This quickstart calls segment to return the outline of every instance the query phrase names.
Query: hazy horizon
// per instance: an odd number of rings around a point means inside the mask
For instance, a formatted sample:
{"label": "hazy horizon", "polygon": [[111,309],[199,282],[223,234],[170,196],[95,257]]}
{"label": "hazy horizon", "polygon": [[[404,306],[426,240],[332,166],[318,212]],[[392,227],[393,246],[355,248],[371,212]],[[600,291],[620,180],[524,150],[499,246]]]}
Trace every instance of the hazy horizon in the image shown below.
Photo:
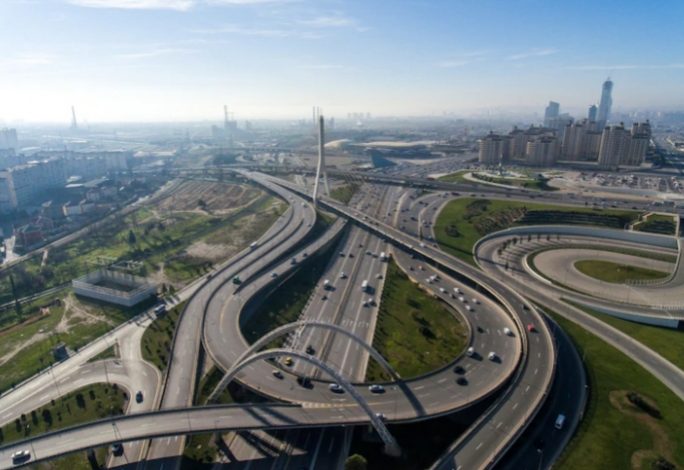
{"label": "hazy horizon", "polygon": [[311,116],[311,107],[318,104],[327,116],[344,117],[350,112],[369,112],[376,116],[425,117],[454,113],[455,117],[487,114],[541,114],[548,100],[560,101],[562,110],[579,115],[599,99],[601,84],[609,74],[615,82],[613,110],[680,109],[684,107],[684,34],[673,19],[683,16],[684,4],[673,0],[650,4],[632,1],[577,1],[561,9],[540,0],[432,2],[265,0],[4,0],[0,6],[0,35],[5,52],[0,59],[0,123],[69,123],[71,105],[75,106],[80,121],[95,123],[134,122],[196,122],[221,120],[223,103],[228,105],[238,119],[299,119]]}

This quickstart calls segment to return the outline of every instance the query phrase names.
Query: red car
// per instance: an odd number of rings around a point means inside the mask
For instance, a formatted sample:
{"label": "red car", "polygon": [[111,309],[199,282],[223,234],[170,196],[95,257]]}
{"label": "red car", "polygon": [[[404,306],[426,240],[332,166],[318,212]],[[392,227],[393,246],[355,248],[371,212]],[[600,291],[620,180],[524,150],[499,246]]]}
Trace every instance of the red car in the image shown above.
{"label": "red car", "polygon": [[537,331],[534,325],[534,324],[531,323],[527,325],[527,330],[530,332],[535,332]]}

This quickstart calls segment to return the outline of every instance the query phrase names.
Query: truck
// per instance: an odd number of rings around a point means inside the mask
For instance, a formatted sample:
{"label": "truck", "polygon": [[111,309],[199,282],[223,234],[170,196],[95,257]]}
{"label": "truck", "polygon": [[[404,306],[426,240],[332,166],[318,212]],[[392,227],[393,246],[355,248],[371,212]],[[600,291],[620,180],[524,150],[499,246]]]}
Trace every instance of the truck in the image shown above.
{"label": "truck", "polygon": [[361,287],[362,291],[367,292],[369,289],[369,284],[367,280],[363,280]]}

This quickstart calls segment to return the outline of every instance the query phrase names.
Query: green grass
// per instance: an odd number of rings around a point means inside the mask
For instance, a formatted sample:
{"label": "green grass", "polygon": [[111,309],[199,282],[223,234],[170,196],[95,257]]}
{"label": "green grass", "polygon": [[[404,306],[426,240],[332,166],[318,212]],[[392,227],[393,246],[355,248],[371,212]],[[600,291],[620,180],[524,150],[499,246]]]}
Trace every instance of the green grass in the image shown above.
{"label": "green grass", "polygon": [[[324,272],[330,258],[335,251],[336,245],[334,242],[325,252],[310,256],[306,261],[298,260],[303,266],[274,291],[268,295],[257,309],[245,320],[241,319],[240,325],[243,334],[249,343],[253,343],[268,332],[280,326],[297,321],[309,298],[315,289],[316,284]],[[317,218],[317,223],[324,224],[321,219]]]}
{"label": "green grass", "polygon": [[360,185],[355,183],[351,183],[353,184],[349,184],[335,188],[330,193],[330,197],[344,204],[348,204],[351,199],[358,189],[359,189]]}
{"label": "green grass", "polygon": [[650,348],[683,370],[684,370],[684,331],[661,327],[642,324],[621,319],[594,310],[575,303],[566,301],[568,303],[598,318],[604,322],[614,327]]}
{"label": "green grass", "polygon": [[[50,307],[48,315],[40,315],[38,306],[34,306],[33,310],[26,309],[25,322],[3,330],[0,334],[0,357],[5,355],[21,347],[20,352],[0,366],[0,392],[4,391],[35,374],[55,362],[52,352],[52,348],[59,343],[65,343],[69,349],[76,350],[110,330],[115,326],[126,320],[135,313],[109,306],[105,315],[109,321],[86,321],[65,311],[64,305],[61,301],[60,304]],[[68,327],[68,331],[61,333],[56,332],[56,327],[61,322]],[[44,337],[27,346],[22,347],[25,342],[35,337],[36,334]],[[80,301],[92,309],[97,307],[85,301]]]}
{"label": "green grass", "polygon": [[546,178],[541,179],[535,178],[517,178],[495,177],[484,175],[474,172],[473,174],[473,178],[481,181],[523,188],[544,191],[555,191],[558,189],[548,185],[548,179]]}
{"label": "green grass", "polygon": [[599,280],[612,283],[624,283],[631,280],[645,280],[662,279],[668,276],[669,273],[661,271],[649,269],[631,265],[627,265],[601,260],[580,260],[573,263],[576,269],[586,275]]}
{"label": "green grass", "polygon": [[[202,378],[197,389],[195,401],[195,405],[205,405],[211,393],[224,375],[224,374],[218,367],[212,367]],[[233,403],[234,400],[227,387],[221,394],[216,402],[219,404],[226,404]]]}
{"label": "green grass", "polygon": [[437,179],[445,182],[464,183],[472,183],[472,181],[465,179],[464,175],[471,172],[471,170],[462,170],[457,172],[442,176]]}
{"label": "green grass", "polygon": [[662,214],[650,214],[641,222],[634,224],[633,229],[639,231],[655,233],[667,235],[675,235],[676,229],[675,215],[670,216]]}
{"label": "green grass", "polygon": [[156,366],[160,372],[164,372],[167,366],[174,332],[176,328],[179,317],[187,301],[184,301],[171,309],[164,315],[155,319],[145,331],[141,341],[141,347],[143,358]]}
{"label": "green grass", "polygon": [[[468,337],[468,329],[446,305],[413,283],[394,261],[390,261],[379,310],[373,345],[403,378],[414,377],[435,370],[453,361],[465,348]],[[384,373],[376,361],[370,361],[366,377],[369,382],[384,379]]]}
{"label": "green grass", "polygon": [[[678,397],[647,371],[619,351],[577,325],[556,314],[551,315],[571,337],[585,360],[590,382],[590,397],[588,408],[576,434],[554,468],[563,469],[630,469],[632,454],[642,449],[652,449],[658,444],[659,452],[646,452],[645,457],[653,457],[657,454],[670,454],[664,456],[679,466],[684,465],[684,445],[680,439],[684,434],[684,404]],[[664,416],[659,420],[651,419],[635,407],[631,407],[627,413],[611,404],[610,395],[632,390],[652,401]],[[660,433],[656,433],[645,424],[653,425]],[[641,465],[644,470],[651,467],[647,465]]]}
{"label": "green grass", "polygon": [[[284,203],[271,208],[276,199],[260,191],[258,196],[243,208],[232,214],[215,216],[189,212],[179,212],[163,213],[156,217],[148,207],[141,208],[126,216],[115,218],[87,235],[61,247],[50,250],[47,266],[41,268],[41,257],[37,256],[23,262],[0,274],[0,303],[11,300],[10,272],[14,279],[17,293],[20,297],[36,293],[49,288],[69,282],[94,268],[93,263],[101,257],[141,261],[143,265],[140,274],[146,275],[157,271],[162,263],[168,264],[169,276],[173,282],[184,283],[204,273],[212,264],[206,260],[197,260],[184,254],[185,249],[196,241],[203,240],[209,243],[229,242],[239,247],[248,245],[248,241],[264,232],[284,209]],[[243,220],[255,214],[253,226]]]}
{"label": "green grass", "polygon": [[95,356],[87,362],[94,362],[105,359],[114,359],[119,357],[117,344],[111,346]]}
{"label": "green grass", "polygon": [[473,265],[472,248],[478,239],[490,233],[517,225],[558,223],[602,226],[621,228],[627,223],[637,218],[640,213],[633,211],[625,211],[609,209],[596,209],[584,207],[574,207],[505,200],[468,198],[459,198],[448,203],[439,214],[435,227],[436,240],[444,250]]}
{"label": "green grass", "polygon": [[31,437],[47,432],[61,429],[81,423],[123,414],[128,398],[127,393],[123,390],[108,384],[92,384],[53,400],[42,407],[29,413],[2,427],[0,434],[0,444],[4,445],[14,441]]}

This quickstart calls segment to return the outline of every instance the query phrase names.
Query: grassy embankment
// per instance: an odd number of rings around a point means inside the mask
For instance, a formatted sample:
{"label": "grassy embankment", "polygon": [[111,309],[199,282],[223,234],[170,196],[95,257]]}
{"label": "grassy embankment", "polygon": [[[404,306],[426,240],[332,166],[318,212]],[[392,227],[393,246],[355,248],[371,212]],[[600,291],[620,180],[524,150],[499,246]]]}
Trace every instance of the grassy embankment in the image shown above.
{"label": "grassy embankment", "polygon": [[357,191],[361,185],[354,183],[348,184],[338,187],[330,191],[330,197],[344,204],[348,204],[349,202]]}
{"label": "grassy embankment", "polygon": [[472,254],[472,248],[476,241],[487,234],[517,225],[544,224],[568,224],[602,226],[622,229],[625,225],[638,217],[639,213],[634,211],[557,206],[552,205],[517,201],[468,198],[459,198],[448,203],[440,213],[435,226],[437,241],[444,250],[474,265]]}
{"label": "grassy embankment", "polygon": [[594,310],[572,302],[568,303],[596,317],[633,338],[659,354],[680,368],[684,370],[684,331],[680,330],[642,324],[617,318]]}
{"label": "grassy embankment", "polygon": [[59,301],[46,308],[40,308],[56,300],[49,298],[23,306],[22,322],[0,330],[0,392],[5,391],[55,362],[52,350],[58,343],[64,343],[70,350],[76,350],[110,330],[114,325],[122,323],[139,312],[137,310],[129,311],[125,309],[82,300],[78,302],[92,313],[86,317],[73,309],[67,309],[63,301]]}
{"label": "grassy embankment", "polygon": [[517,187],[525,189],[529,189],[541,191],[557,191],[558,189],[548,185],[549,178],[516,178],[496,177],[479,174],[478,172],[473,172],[473,178],[480,181],[485,182]]}
{"label": "grassy embankment", "polygon": [[166,314],[155,319],[145,331],[141,341],[141,347],[143,358],[153,364],[163,373],[166,369],[171,349],[171,344],[178,320],[181,313],[187,302],[182,302],[169,310]]}
{"label": "grassy embankment", "polygon": [[643,218],[643,220],[633,225],[634,230],[639,231],[655,233],[667,235],[675,235],[676,229],[676,220],[674,215],[654,214],[649,214]]}
{"label": "grassy embankment", "polygon": [[[394,261],[390,261],[380,304],[373,345],[402,377],[407,378],[417,376],[444,366],[461,354],[465,347],[468,335],[467,327],[446,305],[413,283]],[[366,379],[370,381],[385,380],[387,375],[375,361],[369,361]]]}
{"label": "grassy embankment", "polygon": [[[614,348],[577,325],[553,313],[554,319],[569,333],[584,358],[590,381],[590,398],[587,411],[576,434],[554,468],[565,469],[651,469],[655,460],[661,456],[680,467],[684,462],[684,446],[681,441],[684,431],[684,405],[678,397],[642,367]],[[633,391],[647,404],[639,407],[626,395]],[[650,414],[644,410],[650,409]]]}
{"label": "grassy embankment", "polygon": [[601,260],[581,260],[574,263],[576,269],[586,275],[599,280],[612,283],[624,283],[631,280],[645,280],[662,279],[668,276],[669,273],[661,271],[649,269],[631,265],[627,265]]}
{"label": "grassy embankment", "polygon": [[[40,434],[65,428],[71,426],[90,421],[123,414],[128,398],[127,393],[114,385],[104,384],[93,384],[62,396],[0,428],[0,446],[18,440],[33,437]],[[34,467],[49,469],[90,470],[85,451],[56,459],[49,462],[38,464]],[[95,449],[95,455],[99,463],[104,464],[107,453],[107,447]]]}

